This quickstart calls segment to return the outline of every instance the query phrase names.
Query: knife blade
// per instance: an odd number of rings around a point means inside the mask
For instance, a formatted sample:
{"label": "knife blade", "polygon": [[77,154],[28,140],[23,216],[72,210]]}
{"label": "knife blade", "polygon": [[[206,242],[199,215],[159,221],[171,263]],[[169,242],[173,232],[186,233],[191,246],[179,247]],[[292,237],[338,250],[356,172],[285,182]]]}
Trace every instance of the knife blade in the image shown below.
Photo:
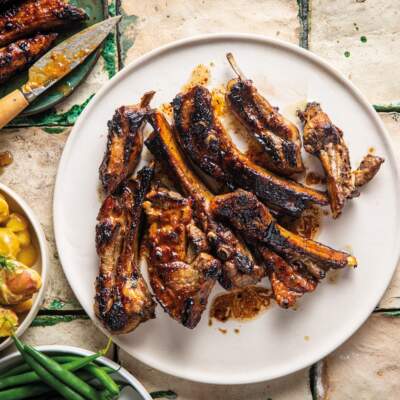
{"label": "knife blade", "polygon": [[0,129],[13,119],[22,111],[34,100],[84,61],[103,41],[120,20],[121,16],[116,16],[93,25],[81,31],[62,42],[53,48],[30,67],[28,74],[28,81],[20,88],[9,94],[0,100]]}

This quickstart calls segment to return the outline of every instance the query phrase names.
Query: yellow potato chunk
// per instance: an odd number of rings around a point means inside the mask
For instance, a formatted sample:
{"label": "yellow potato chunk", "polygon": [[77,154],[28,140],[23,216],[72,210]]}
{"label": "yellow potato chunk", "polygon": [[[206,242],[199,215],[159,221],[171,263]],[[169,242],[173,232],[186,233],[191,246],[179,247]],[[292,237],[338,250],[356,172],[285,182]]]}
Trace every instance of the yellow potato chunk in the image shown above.
{"label": "yellow potato chunk", "polygon": [[31,267],[35,264],[37,257],[37,252],[35,248],[32,244],[29,245],[21,249],[17,256],[17,260],[29,267]]}
{"label": "yellow potato chunk", "polygon": [[32,307],[33,301],[33,299],[31,298],[27,300],[15,305],[12,307],[13,311],[17,313],[18,314],[23,314],[29,312],[29,311]]}
{"label": "yellow potato chunk", "polygon": [[11,213],[7,222],[6,227],[12,231],[15,232],[19,232],[27,229],[28,227],[28,221],[25,217],[20,214],[16,213]]}
{"label": "yellow potato chunk", "polygon": [[6,222],[9,217],[9,206],[5,198],[5,197],[0,194],[0,223]]}
{"label": "yellow potato chunk", "polygon": [[15,233],[19,241],[21,247],[25,247],[31,244],[31,237],[30,233],[28,229]]}
{"label": "yellow potato chunk", "polygon": [[3,256],[15,258],[16,256],[19,252],[20,248],[20,244],[16,235],[10,229],[6,228],[0,227],[0,255],[4,255]]}
{"label": "yellow potato chunk", "polygon": [[0,307],[0,337],[3,337],[10,336],[14,331],[18,325],[18,318],[15,312],[9,309],[7,309]]}

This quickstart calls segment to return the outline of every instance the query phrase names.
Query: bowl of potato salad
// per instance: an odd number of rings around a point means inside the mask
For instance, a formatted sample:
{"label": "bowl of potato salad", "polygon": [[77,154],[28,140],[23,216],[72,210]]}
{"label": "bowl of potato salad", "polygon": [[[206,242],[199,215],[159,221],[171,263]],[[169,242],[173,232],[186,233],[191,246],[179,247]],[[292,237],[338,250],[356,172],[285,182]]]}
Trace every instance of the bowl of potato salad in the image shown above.
{"label": "bowl of potato salad", "polygon": [[13,342],[9,337],[14,331],[18,337],[28,328],[38,311],[43,300],[45,284],[47,279],[48,259],[46,240],[40,224],[32,210],[20,196],[8,187],[0,183],[0,351]]}

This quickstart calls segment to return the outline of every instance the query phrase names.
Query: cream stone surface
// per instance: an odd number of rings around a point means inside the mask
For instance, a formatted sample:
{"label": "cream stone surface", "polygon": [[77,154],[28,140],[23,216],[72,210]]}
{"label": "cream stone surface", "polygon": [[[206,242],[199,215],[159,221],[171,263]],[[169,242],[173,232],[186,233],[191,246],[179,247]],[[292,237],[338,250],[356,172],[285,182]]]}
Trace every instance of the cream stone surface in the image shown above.
{"label": "cream stone surface", "polygon": [[[77,319],[69,322],[59,322],[52,326],[31,327],[21,338],[25,343],[35,345],[64,345],[84,348],[84,349],[96,352],[104,348],[107,344],[108,339],[92,324],[90,320],[84,319]],[[5,351],[4,355],[16,351],[14,344]],[[112,359],[113,349],[112,346],[106,356]]]}
{"label": "cream stone surface", "polygon": [[[378,103],[384,102],[386,103],[400,99],[400,72],[398,65],[400,59],[398,44],[400,40],[399,22],[400,18],[400,0],[382,1],[374,1],[312,0],[311,5],[311,15],[310,50],[322,57],[352,80],[358,86],[371,102]],[[367,38],[365,43],[361,42],[361,37]],[[349,57],[345,57],[345,52],[350,52]]]}
{"label": "cream stone surface", "polygon": [[208,33],[236,32],[255,33],[270,36],[298,44],[299,21],[297,17],[298,9],[295,1],[285,0],[258,0],[254,1],[240,0],[232,0],[228,2],[224,0],[207,0],[189,1],[173,0],[167,1],[149,0],[145,1],[131,0],[122,0],[122,8],[124,15],[137,16],[137,20],[131,26],[127,26],[124,35],[128,36],[130,42],[135,44],[127,52],[125,64],[129,63],[139,56],[157,47],[173,41],[191,36]]}
{"label": "cream stone surface", "polygon": [[400,356],[400,318],[387,317],[381,314],[374,314],[353,337],[325,360],[326,376],[324,387],[320,387],[318,400],[344,400],[348,399],[367,400],[383,399],[388,400],[398,400],[400,391],[400,366],[399,362]]}
{"label": "cream stone surface", "polygon": [[[398,399],[400,391],[400,319],[376,312],[351,339],[318,365],[311,383],[308,369],[278,380],[250,385],[232,386],[205,385],[176,378],[153,369],[132,358],[122,350],[118,351],[119,361],[142,382],[149,391],[172,390],[178,394],[178,400],[269,400],[312,400],[311,387],[316,391],[316,400],[356,400]],[[10,150],[15,158],[13,164],[1,171],[0,180],[20,194],[29,203],[41,222],[49,245],[50,265],[49,281],[42,313],[46,313],[48,309],[61,309],[52,325],[46,326],[42,314],[39,319],[40,326],[31,327],[22,338],[33,345],[55,344],[67,344],[95,351],[106,345],[106,338],[88,319],[82,319],[80,307],[67,283],[58,259],[52,224],[52,203],[55,177],[61,153],[70,130],[66,127],[60,134],[50,134],[37,127],[2,130],[0,134],[0,151]],[[351,79],[373,103],[387,103],[400,99],[399,41],[400,0],[383,1],[353,0],[344,3],[340,0],[312,0],[311,5],[311,30],[309,36],[310,50],[321,56]],[[259,33],[298,44],[299,38],[298,3],[294,0],[186,0],[121,0],[121,12],[124,18],[120,26],[120,56],[124,64],[128,64],[144,53],[175,40],[204,33],[231,32]],[[57,107],[57,112],[65,112],[74,105],[82,103],[108,80],[102,57],[79,89]],[[380,309],[400,309],[400,272],[398,268],[389,288],[378,305]],[[400,114],[380,113],[381,117],[395,145],[396,154],[400,157]],[[69,322],[64,314],[70,312],[75,319]],[[10,347],[0,357],[14,350]],[[366,43],[361,42],[361,36],[366,36]],[[345,58],[346,50],[351,54]]]}
{"label": "cream stone surface", "polygon": [[149,391],[158,390],[161,388],[168,389],[178,393],[178,400],[206,400],[210,399],[217,400],[266,400],[270,399],[277,400],[305,400],[312,399],[309,384],[308,370],[306,369],[286,377],[271,381],[254,384],[229,386],[221,385],[208,385],[189,381],[177,378],[163,373],[149,367],[133,358],[123,351],[119,349],[119,360],[121,364],[135,375],[144,385]]}

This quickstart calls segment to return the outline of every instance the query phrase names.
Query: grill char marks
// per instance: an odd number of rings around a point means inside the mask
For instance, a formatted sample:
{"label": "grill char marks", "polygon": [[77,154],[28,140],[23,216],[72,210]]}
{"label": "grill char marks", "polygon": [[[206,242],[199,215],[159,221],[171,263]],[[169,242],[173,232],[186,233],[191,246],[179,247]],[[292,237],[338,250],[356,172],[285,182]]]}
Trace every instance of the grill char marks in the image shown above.
{"label": "grill char marks", "polygon": [[194,173],[188,167],[178,147],[171,128],[163,115],[157,111],[151,114],[150,122],[154,130],[145,143],[149,150],[159,162],[163,165],[164,169],[179,186],[184,195],[193,199],[193,215],[196,223],[206,235],[210,248],[211,253],[222,262],[222,270],[219,281],[224,288],[229,289],[257,283],[265,274],[264,269],[254,263],[252,255],[244,245],[233,233],[230,229],[215,220],[211,215],[209,207],[213,196]]}
{"label": "grill char marks", "polygon": [[127,333],[133,330],[141,323],[155,317],[155,305],[146,283],[141,274],[138,263],[138,234],[142,211],[142,204],[150,185],[154,170],[152,166],[141,169],[135,180],[129,180],[119,189],[118,193],[107,196],[99,212],[96,230],[96,248],[100,260],[99,275],[96,282],[95,313],[109,331],[115,334]]}
{"label": "grill char marks", "polygon": [[249,241],[256,244],[262,244],[267,246],[280,255],[287,259],[295,261],[301,260],[313,262],[326,269],[333,268],[355,267],[357,263],[356,259],[352,256],[344,252],[338,251],[315,241],[303,237],[293,233],[285,229],[275,222],[266,206],[257,200],[256,196],[243,190],[238,190],[234,192],[224,195],[216,196],[212,202],[211,206],[211,210],[214,215],[227,221],[245,237]]}
{"label": "grill char marks", "polygon": [[273,208],[291,215],[298,215],[312,203],[326,205],[328,200],[325,194],[311,189],[295,182],[275,175],[251,162],[244,154],[239,151],[219,121],[214,115],[211,103],[211,95],[205,87],[196,86],[186,93],[178,95],[173,101],[174,115],[178,141],[186,154],[199,168],[214,178],[225,183],[231,189],[239,187],[253,192],[263,201]]}
{"label": "grill char marks", "polygon": [[124,106],[117,109],[112,119],[108,124],[109,131],[108,135],[106,151],[99,170],[101,183],[106,194],[113,193],[123,181],[133,173],[139,162],[143,146],[143,130],[146,123],[149,110],[148,106],[155,92],[148,92],[142,97],[140,105]]}
{"label": "grill char marks", "polygon": [[57,33],[54,33],[45,35],[39,34],[31,38],[19,40],[5,47],[0,49],[0,84],[6,81],[16,73],[24,70],[37,59],[47,51],[54,42],[57,37]]}
{"label": "grill char marks", "polygon": [[17,5],[14,5],[7,9],[0,12],[0,46],[3,46],[25,36],[27,36],[34,32],[41,31],[47,31],[57,27],[64,26],[73,22],[86,20],[88,17],[84,10],[75,6],[68,4],[61,0],[29,0]]}
{"label": "grill char marks", "polygon": [[348,148],[343,138],[343,132],[333,124],[327,114],[323,112],[318,103],[309,103],[304,112],[298,112],[300,118],[304,123],[304,129],[303,133],[305,150],[319,158],[326,174],[328,192],[331,208],[333,218],[337,218],[341,213],[345,203],[346,199],[352,197],[355,192],[355,181],[354,176],[351,171],[351,166],[349,152]]}
{"label": "grill char marks", "polygon": [[231,53],[227,53],[227,58],[239,78],[228,81],[226,99],[228,104],[234,114],[241,123],[256,140],[265,152],[267,167],[271,170],[282,175],[289,175],[304,171],[304,167],[301,155],[301,140],[299,132],[296,126],[284,117],[259,93],[251,80],[246,79],[238,67]]}
{"label": "grill char marks", "polygon": [[384,161],[385,160],[381,157],[370,154],[367,154],[362,161],[357,169],[353,173],[355,177],[355,186],[358,188],[363,186],[372,180],[379,170]]}
{"label": "grill char marks", "polygon": [[220,262],[205,252],[189,252],[191,228],[194,224],[192,213],[192,201],[181,196],[177,193],[161,188],[155,188],[147,195],[147,199],[143,206],[147,215],[148,227],[146,242],[148,249],[148,267],[151,286],[159,303],[170,316],[186,327],[193,329],[199,323],[202,314],[206,307],[209,295],[219,274],[220,268]]}

